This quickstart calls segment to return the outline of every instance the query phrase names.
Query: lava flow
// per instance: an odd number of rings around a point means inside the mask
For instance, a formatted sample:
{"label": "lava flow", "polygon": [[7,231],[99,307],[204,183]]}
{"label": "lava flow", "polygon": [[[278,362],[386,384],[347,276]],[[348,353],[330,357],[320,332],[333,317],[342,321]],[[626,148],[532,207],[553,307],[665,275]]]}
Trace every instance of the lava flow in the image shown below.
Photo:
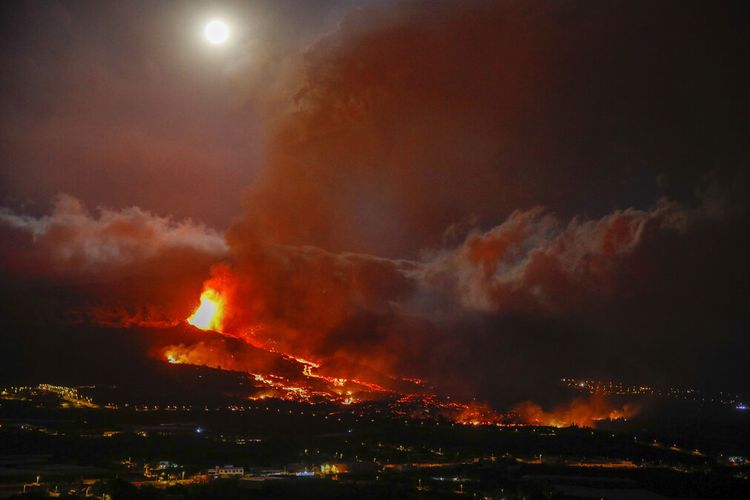
{"label": "lava flow", "polygon": [[[218,334],[192,345],[169,345],[160,354],[170,364],[185,364],[245,372],[256,385],[256,392],[247,395],[248,399],[262,399],[268,397],[311,403],[326,401],[344,405],[365,404],[369,401],[387,401],[392,415],[419,418],[440,416],[456,423],[467,425],[542,425],[557,426],[580,425],[593,427],[598,420],[624,418],[636,412],[632,407],[612,408],[602,399],[587,401],[575,400],[569,407],[557,408],[552,412],[545,412],[536,403],[526,402],[519,405],[509,414],[499,414],[484,404],[456,402],[429,392],[421,379],[389,378],[398,382],[389,387],[359,378],[341,377],[331,373],[318,373],[323,367],[323,362],[310,360],[278,349],[278,345],[259,339],[255,334],[257,329],[264,329],[258,325],[239,333],[226,324],[228,303],[233,289],[223,287],[224,281],[209,280],[204,286],[199,305],[186,321],[200,330]],[[227,347],[238,340],[245,348]]]}

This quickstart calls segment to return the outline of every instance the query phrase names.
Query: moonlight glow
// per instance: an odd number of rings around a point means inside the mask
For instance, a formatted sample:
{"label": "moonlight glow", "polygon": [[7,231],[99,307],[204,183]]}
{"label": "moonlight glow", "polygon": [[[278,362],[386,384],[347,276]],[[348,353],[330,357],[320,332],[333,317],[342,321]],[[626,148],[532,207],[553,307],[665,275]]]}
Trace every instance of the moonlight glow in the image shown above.
{"label": "moonlight glow", "polygon": [[209,21],[204,28],[203,33],[206,40],[210,43],[216,45],[224,44],[229,39],[229,27],[225,22],[218,20]]}

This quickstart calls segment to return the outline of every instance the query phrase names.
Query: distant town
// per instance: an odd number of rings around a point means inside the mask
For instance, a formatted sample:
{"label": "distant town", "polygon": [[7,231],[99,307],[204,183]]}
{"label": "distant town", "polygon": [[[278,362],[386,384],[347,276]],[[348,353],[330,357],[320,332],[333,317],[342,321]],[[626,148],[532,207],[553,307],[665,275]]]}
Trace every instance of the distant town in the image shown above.
{"label": "distant town", "polygon": [[692,388],[676,387],[659,388],[646,385],[630,385],[617,381],[609,381],[567,378],[562,378],[561,382],[571,389],[590,394],[629,396],[650,396],[703,403],[724,405],[743,411],[748,409],[748,403],[738,395],[722,392],[715,394],[708,394],[701,390]]}
{"label": "distant town", "polygon": [[[658,498],[678,495],[688,489],[705,488],[705,498],[712,497],[708,488],[717,483],[729,488],[727,498],[740,498],[749,491],[750,465],[746,463],[747,451],[731,434],[668,432],[643,421],[607,420],[593,428],[540,426],[514,423],[486,423],[451,421],[439,413],[411,410],[382,401],[349,405],[307,404],[273,398],[226,405],[155,405],[102,403],[87,395],[95,386],[75,387],[41,384],[0,389],[0,497],[31,495],[57,497],[127,498],[128,492],[156,499],[188,495],[210,498],[243,498],[253,494],[275,498],[297,498],[313,492],[321,497],[341,495],[355,497],[363,490],[404,498],[544,498],[585,493],[607,498],[626,493],[633,498]],[[571,387],[629,391],[627,386],[563,379]],[[748,425],[744,418],[736,425]]]}

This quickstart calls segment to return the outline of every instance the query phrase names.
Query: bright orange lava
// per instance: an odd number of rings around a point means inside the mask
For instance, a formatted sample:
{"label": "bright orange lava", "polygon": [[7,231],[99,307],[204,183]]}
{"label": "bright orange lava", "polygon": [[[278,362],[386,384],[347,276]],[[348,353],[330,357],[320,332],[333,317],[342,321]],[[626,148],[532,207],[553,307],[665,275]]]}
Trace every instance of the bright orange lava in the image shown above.
{"label": "bright orange lava", "polygon": [[216,290],[208,288],[202,293],[200,299],[200,304],[191,316],[186,319],[188,323],[202,330],[208,330],[221,331],[224,314],[224,308],[225,300]]}

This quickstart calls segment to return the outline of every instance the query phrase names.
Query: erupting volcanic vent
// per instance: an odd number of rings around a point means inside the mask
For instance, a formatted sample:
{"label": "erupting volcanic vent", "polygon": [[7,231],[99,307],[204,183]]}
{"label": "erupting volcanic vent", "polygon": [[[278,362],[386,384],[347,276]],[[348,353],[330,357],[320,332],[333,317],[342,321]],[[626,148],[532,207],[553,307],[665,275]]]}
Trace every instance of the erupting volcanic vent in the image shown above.
{"label": "erupting volcanic vent", "polygon": [[200,304],[191,316],[186,319],[188,323],[202,330],[210,330],[221,331],[224,314],[225,300],[220,293],[213,289],[207,288],[202,294],[200,298]]}

